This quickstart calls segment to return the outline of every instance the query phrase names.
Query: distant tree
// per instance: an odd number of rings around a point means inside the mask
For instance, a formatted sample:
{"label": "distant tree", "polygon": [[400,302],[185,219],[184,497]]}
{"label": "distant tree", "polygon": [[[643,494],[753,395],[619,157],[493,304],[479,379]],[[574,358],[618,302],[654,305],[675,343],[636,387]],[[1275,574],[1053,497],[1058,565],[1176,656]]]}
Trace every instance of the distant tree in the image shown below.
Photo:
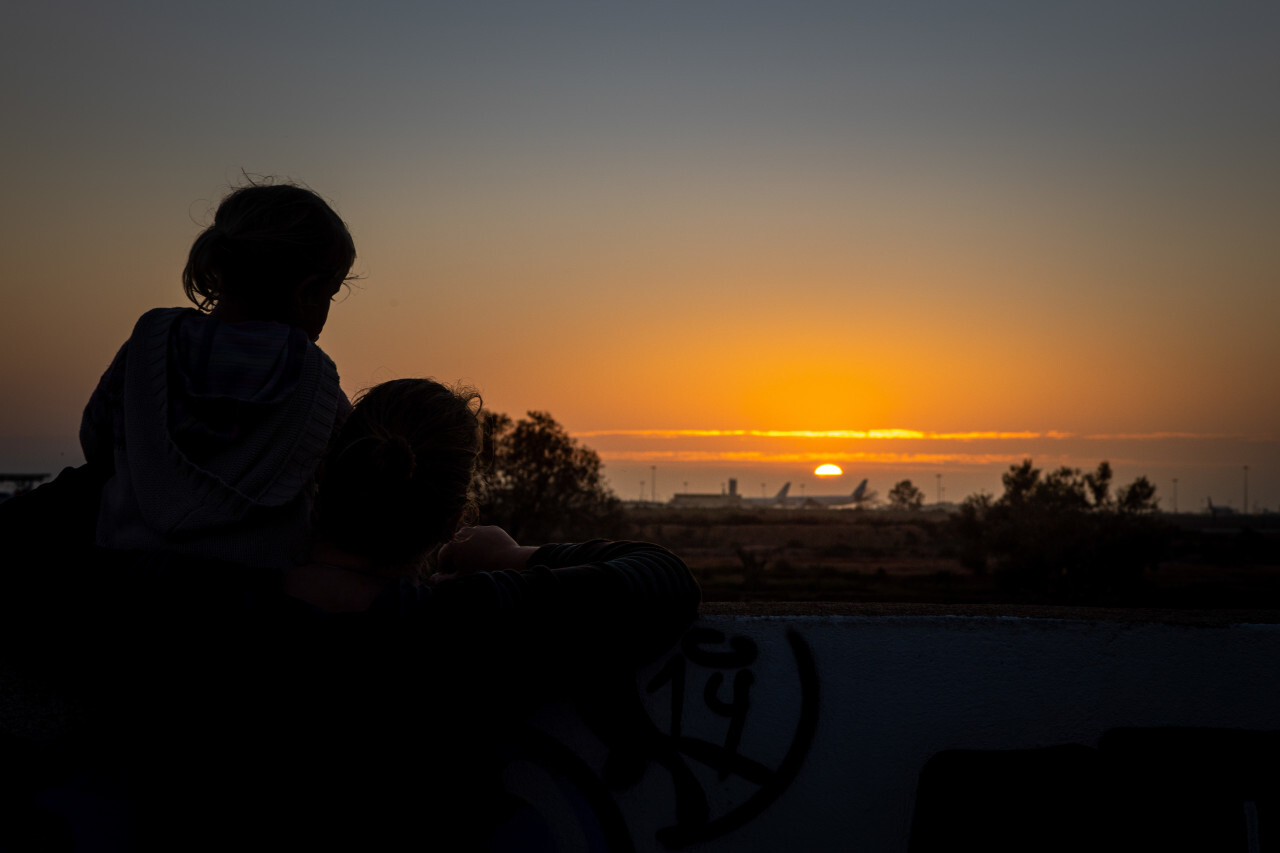
{"label": "distant tree", "polygon": [[1012,467],[1001,478],[1006,491],[997,503],[1009,507],[1033,506],[1044,511],[1082,511],[1092,509],[1102,510],[1115,508],[1115,502],[1110,496],[1112,470],[1108,461],[1102,461],[1094,472],[1084,473],[1079,469],[1063,466],[1043,476],[1040,470],[1035,468],[1029,458]]}
{"label": "distant tree", "polygon": [[1104,460],[1099,465],[1095,472],[1084,475],[1085,484],[1088,488],[1094,506],[1099,508],[1110,506],[1110,484],[1112,477],[1112,470],[1109,462]]}
{"label": "distant tree", "polygon": [[992,496],[984,492],[965,497],[960,506],[959,512],[950,518],[950,524],[959,542],[959,557],[962,565],[977,574],[984,574],[988,566],[988,558],[986,542],[986,517],[993,505]]}
{"label": "distant tree", "polygon": [[908,478],[894,485],[887,496],[891,507],[900,510],[918,510],[923,505],[924,496],[920,489],[914,486]]}
{"label": "distant tree", "polygon": [[1118,491],[1116,499],[1116,506],[1122,513],[1145,513],[1152,512],[1158,508],[1158,501],[1155,497],[1156,487],[1144,476],[1140,476],[1130,485],[1122,488]]}
{"label": "distant tree", "polygon": [[531,411],[517,423],[504,414],[485,411],[481,416],[484,436],[478,492],[481,522],[501,525],[519,541],[541,542],[615,535],[621,520],[620,503],[603,481],[601,460],[593,450],[579,444],[547,412]]}
{"label": "distant tree", "polygon": [[1040,479],[1040,470],[1033,467],[1032,460],[1028,458],[1019,465],[1011,466],[1009,471],[1002,475],[1002,481],[1005,491],[1000,501],[1011,506],[1023,503],[1029,500],[1038,486]]}
{"label": "distant tree", "polygon": [[1079,470],[1063,466],[1051,472],[1038,483],[1032,494],[1033,500],[1040,509],[1064,512],[1085,510],[1089,508],[1086,481]]}

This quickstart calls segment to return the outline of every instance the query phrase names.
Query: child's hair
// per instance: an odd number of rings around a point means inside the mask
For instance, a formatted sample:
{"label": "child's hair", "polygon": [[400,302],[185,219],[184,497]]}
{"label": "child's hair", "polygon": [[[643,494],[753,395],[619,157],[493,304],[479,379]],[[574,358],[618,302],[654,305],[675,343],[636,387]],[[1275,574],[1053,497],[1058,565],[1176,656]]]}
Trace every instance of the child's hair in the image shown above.
{"label": "child's hair", "polygon": [[241,312],[258,319],[292,322],[298,285],[313,276],[336,289],[348,277],[357,253],[347,226],[328,204],[313,191],[288,182],[275,183],[250,183],[231,192],[221,201],[212,224],[194,241],[182,276],[185,295],[202,311],[212,310],[223,299],[231,299]]}
{"label": "child's hair", "polygon": [[467,387],[455,390],[429,379],[399,379],[380,384],[362,393],[334,444],[322,470],[317,517],[317,534],[349,552],[369,557],[376,569],[412,562],[424,563],[435,548],[451,539],[459,522],[470,521],[476,512],[471,483],[481,444],[479,421],[480,396]]}

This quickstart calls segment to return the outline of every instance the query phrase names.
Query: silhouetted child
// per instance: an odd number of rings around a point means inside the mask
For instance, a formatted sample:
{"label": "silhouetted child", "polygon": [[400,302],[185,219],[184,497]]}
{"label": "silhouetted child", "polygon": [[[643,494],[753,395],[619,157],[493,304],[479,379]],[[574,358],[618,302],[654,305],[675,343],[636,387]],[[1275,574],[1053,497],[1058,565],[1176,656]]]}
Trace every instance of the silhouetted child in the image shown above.
{"label": "silhouetted child", "polygon": [[349,275],[355,256],[354,242],[341,218],[313,191],[291,184],[252,184],[232,191],[220,204],[213,223],[194,241],[183,275],[184,291],[197,308],[162,308],[145,312],[101,379],[84,412],[79,438],[87,461],[106,478],[99,509],[95,543],[112,548],[176,551],[260,566],[283,567],[305,557],[317,470],[329,443],[350,410],[333,363],[315,343],[327,319],[330,303]]}

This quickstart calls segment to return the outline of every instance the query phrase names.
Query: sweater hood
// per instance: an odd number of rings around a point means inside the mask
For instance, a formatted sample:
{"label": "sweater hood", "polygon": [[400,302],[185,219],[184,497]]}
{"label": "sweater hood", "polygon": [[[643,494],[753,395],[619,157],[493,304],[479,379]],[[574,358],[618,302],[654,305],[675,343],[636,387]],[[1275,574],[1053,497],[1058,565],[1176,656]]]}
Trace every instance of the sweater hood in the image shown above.
{"label": "sweater hood", "polygon": [[300,329],[268,322],[226,323],[192,309],[156,309],[141,316],[130,339],[121,398],[127,447],[116,468],[123,462],[143,522],[160,535],[184,537],[243,523],[252,513],[275,510],[302,498],[309,507],[315,476],[345,401],[333,362]]}

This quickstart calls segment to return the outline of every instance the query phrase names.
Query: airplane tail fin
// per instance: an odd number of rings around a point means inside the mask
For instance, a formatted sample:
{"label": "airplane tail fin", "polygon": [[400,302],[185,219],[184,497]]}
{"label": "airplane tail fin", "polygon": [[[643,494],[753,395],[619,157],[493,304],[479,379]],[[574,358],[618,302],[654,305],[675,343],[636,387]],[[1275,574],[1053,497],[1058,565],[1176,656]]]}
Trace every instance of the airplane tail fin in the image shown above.
{"label": "airplane tail fin", "polygon": [[868,483],[868,481],[865,477],[854,490],[851,496],[854,501],[860,501],[865,497]]}

